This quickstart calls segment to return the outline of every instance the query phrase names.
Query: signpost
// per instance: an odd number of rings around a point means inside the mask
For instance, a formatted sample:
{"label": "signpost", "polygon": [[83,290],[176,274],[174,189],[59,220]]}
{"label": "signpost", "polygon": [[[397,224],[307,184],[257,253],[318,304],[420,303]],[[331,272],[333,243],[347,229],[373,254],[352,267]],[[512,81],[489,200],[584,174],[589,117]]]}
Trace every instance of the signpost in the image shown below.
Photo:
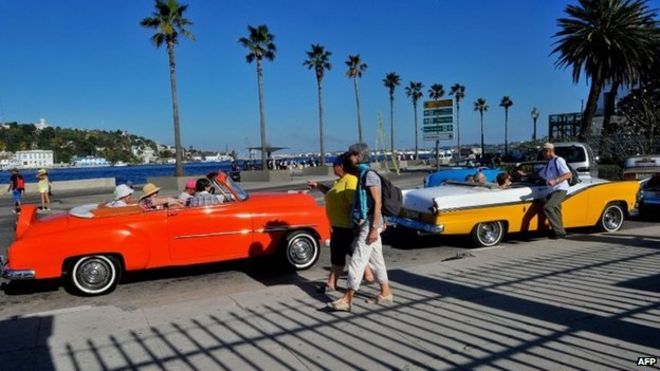
{"label": "signpost", "polygon": [[454,134],[454,103],[453,99],[443,99],[443,100],[424,101],[423,122],[423,141],[435,141],[436,161],[436,167],[439,167],[439,140],[453,140]]}

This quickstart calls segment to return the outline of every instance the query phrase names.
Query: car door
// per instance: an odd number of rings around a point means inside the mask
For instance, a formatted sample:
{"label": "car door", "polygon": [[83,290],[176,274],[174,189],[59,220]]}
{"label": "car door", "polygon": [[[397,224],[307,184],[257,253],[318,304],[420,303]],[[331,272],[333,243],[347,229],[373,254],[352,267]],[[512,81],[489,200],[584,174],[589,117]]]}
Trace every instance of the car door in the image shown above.
{"label": "car door", "polygon": [[245,208],[242,202],[235,201],[216,205],[189,207],[178,209],[172,209],[168,211],[168,236],[171,260],[175,263],[181,263],[190,264],[243,258],[249,256],[250,249],[253,237],[252,228],[252,216]]}

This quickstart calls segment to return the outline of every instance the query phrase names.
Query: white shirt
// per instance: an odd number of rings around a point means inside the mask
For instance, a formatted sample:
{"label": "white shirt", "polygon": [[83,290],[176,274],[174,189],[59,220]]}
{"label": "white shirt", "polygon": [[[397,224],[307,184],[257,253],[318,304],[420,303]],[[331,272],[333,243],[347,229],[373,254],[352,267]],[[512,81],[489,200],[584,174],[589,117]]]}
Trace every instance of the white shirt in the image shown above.
{"label": "white shirt", "polygon": [[117,201],[112,201],[106,204],[107,207],[123,207],[127,206],[127,203],[122,200],[115,200]]}
{"label": "white shirt", "polygon": [[179,194],[177,198],[178,200],[183,202],[185,204],[189,198],[192,198],[193,196],[186,192],[183,192]]}
{"label": "white shirt", "polygon": [[[558,156],[554,156],[553,158],[549,160],[547,164],[538,174],[545,180],[549,180],[558,178],[560,176],[571,172],[566,162],[563,158]],[[554,185],[550,187],[550,192],[552,192],[560,190],[565,191],[569,189],[569,185],[567,179],[561,182]]]}

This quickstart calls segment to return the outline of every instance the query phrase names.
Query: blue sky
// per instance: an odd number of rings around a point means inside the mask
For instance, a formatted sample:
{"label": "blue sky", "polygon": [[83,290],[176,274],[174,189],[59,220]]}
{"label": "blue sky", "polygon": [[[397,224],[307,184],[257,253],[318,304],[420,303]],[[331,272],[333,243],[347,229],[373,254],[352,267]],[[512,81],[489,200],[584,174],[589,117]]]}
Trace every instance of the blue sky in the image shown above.
{"label": "blue sky", "polygon": [[[360,82],[365,137],[374,144],[378,113],[382,113],[389,129],[389,96],[382,82],[387,71],[400,74],[403,84],[396,90],[395,107],[396,147],[414,147],[413,108],[402,87],[412,80],[423,81],[426,90],[433,83],[442,83],[447,91],[456,81],[467,87],[461,113],[462,143],[479,141],[479,115],[471,109],[478,96],[486,99],[490,107],[485,118],[485,134],[487,143],[503,142],[504,112],[498,105],[502,96],[509,95],[514,103],[510,110],[510,141],[531,138],[532,127],[530,112],[533,106],[540,107],[539,133],[547,133],[547,114],[580,110],[580,100],[586,98],[588,86],[585,80],[574,86],[569,71],[556,70],[550,55],[557,18],[562,16],[566,1],[537,1],[523,0],[307,1],[301,0],[243,1],[190,0],[188,14],[197,41],[182,40],[176,51],[183,145],[220,150],[227,148],[239,150],[259,144],[259,122],[255,64],[245,63],[245,51],[236,40],[247,33],[247,25],[267,24],[274,35],[278,50],[275,62],[265,64],[265,106],[269,143],[289,147],[292,152],[318,150],[318,118],[315,74],[301,65],[311,43],[320,43],[332,52],[332,67],[324,81],[326,149],[339,151],[357,139],[355,104],[352,82],[344,76],[346,56],[359,53],[369,67]],[[36,122],[41,118],[54,125],[81,128],[122,129],[172,145],[173,134],[167,58],[165,49],[157,49],[148,41],[152,32],[137,25],[142,18],[151,14],[154,2],[146,0],[89,1],[85,0],[0,0],[1,48],[0,71],[0,121]],[[422,143],[420,135],[420,147],[432,147],[433,143]]]}

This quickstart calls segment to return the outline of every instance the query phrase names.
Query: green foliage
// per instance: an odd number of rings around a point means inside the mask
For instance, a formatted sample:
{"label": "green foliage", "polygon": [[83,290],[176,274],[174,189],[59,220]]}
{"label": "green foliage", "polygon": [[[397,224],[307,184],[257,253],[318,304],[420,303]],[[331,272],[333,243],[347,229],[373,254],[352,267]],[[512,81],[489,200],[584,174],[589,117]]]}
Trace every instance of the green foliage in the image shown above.
{"label": "green foliage", "polygon": [[14,122],[6,124],[7,128],[0,128],[0,145],[5,151],[14,152],[21,150],[39,149],[54,150],[54,162],[70,162],[72,157],[97,156],[106,158],[109,162],[137,162],[138,160],[132,153],[132,147],[157,149],[157,144],[152,140],[119,131],[85,130],[55,127],[48,127],[38,131],[34,124],[19,124]]}

